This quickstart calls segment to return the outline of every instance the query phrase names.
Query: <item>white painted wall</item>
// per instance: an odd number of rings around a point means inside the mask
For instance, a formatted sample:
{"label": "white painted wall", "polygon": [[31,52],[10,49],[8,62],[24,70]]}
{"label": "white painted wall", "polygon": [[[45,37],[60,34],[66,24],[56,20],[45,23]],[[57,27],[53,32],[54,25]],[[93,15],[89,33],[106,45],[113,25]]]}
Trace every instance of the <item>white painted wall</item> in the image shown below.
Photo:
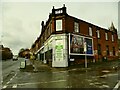
{"label": "white painted wall", "polygon": [[[53,53],[52,51],[52,67],[68,67],[68,57],[67,42],[67,35],[65,34],[54,34],[56,35],[51,35],[44,43],[44,47],[42,53],[44,53],[49,50],[52,49]],[[61,53],[61,57],[56,56],[58,55],[57,52],[56,47],[55,49],[56,45],[59,45],[57,46],[62,45],[63,45],[63,47],[61,51],[62,55]],[[42,62],[46,63],[45,56],[44,57],[44,61]]]}
{"label": "white painted wall", "polygon": [[[52,67],[68,67],[68,57],[67,44],[67,36],[65,34],[61,34],[59,35],[55,35],[53,38],[53,43],[52,41],[53,47],[53,54]],[[58,44],[58,46],[63,45],[63,49],[60,50],[62,55],[59,55],[62,57],[58,57],[57,52],[58,52],[55,47],[57,46]]]}

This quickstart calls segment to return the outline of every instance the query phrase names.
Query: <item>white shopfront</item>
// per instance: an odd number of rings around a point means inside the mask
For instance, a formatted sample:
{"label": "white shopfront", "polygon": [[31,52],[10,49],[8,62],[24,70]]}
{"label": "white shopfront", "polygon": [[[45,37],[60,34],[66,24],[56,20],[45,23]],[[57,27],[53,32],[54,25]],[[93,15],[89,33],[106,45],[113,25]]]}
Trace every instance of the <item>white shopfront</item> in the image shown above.
{"label": "white shopfront", "polygon": [[75,55],[73,56],[78,55],[76,56],[80,55],[85,56],[84,49],[84,40],[88,41],[87,42],[87,46],[86,47],[87,51],[86,55],[93,56],[93,42],[92,38],[87,38],[83,36],[71,34],[54,34],[56,35],[51,35],[44,43],[43,48],[40,50],[39,51],[43,53],[41,54],[45,54],[44,55],[42,59],[44,60],[42,60],[44,63],[51,62],[51,66],[54,67],[68,67],[68,62],[72,61],[70,60],[74,61],[76,59],[72,57],[71,59],[71,55]]}
{"label": "white shopfront", "polygon": [[[54,67],[68,67],[68,52],[67,48],[68,50],[67,45],[67,35],[65,34],[55,34],[57,35],[52,35],[44,42],[44,46],[43,47],[45,48],[41,49],[41,51],[39,48],[39,53],[37,54],[40,54],[42,49],[42,54],[43,52],[44,53],[43,60],[41,60],[45,63],[49,62],[50,61],[51,62],[51,66]],[[39,56],[40,58],[40,55]]]}

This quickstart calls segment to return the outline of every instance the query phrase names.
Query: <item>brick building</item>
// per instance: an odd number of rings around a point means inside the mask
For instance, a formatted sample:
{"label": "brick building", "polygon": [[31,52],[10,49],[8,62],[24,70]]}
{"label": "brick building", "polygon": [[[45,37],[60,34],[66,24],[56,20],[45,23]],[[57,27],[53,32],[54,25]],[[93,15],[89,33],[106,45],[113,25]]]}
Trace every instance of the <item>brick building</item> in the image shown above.
{"label": "brick building", "polygon": [[65,5],[61,8],[55,9],[53,6],[52,12],[49,16],[49,18],[45,24],[43,20],[41,24],[42,26],[41,34],[40,35],[32,46],[31,49],[32,52],[36,54],[37,54],[38,58],[39,59],[49,64],[53,67],[67,67],[72,64],[77,64],[84,63],[86,56],[88,64],[89,63],[92,62],[107,61],[112,60],[116,60],[118,57],[118,44],[117,42],[118,38],[117,31],[112,23],[110,28],[108,29],[102,28],[98,26],[92,24],[83,20],[76,18],[67,14]]}

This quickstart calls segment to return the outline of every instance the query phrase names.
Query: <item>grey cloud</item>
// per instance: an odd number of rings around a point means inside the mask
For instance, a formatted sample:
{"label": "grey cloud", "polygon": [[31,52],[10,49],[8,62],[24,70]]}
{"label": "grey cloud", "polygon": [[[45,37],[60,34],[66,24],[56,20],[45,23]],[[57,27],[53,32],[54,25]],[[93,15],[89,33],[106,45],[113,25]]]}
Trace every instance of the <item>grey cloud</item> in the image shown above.
{"label": "grey cloud", "polygon": [[[40,32],[40,23],[43,19],[45,22],[48,18],[48,16],[52,9],[52,6],[55,6],[55,8],[58,8],[63,6],[63,4],[66,4],[68,14],[93,23],[93,24],[97,24],[99,26],[108,28],[109,25],[111,20],[114,22],[116,27],[117,21],[116,17],[117,17],[116,11],[117,13],[116,7],[117,3],[104,3],[100,5],[99,3],[77,3],[79,2],[74,3],[68,2],[70,3],[64,2],[66,3],[60,2],[45,2],[43,3],[39,2],[33,3],[35,2],[25,2],[17,3],[13,2],[9,3],[9,2],[7,3],[3,3],[3,44],[8,47],[10,47],[13,51],[14,52],[18,52],[20,48],[30,48],[30,47],[37,37],[39,36]],[[107,10],[108,9],[110,10]]]}

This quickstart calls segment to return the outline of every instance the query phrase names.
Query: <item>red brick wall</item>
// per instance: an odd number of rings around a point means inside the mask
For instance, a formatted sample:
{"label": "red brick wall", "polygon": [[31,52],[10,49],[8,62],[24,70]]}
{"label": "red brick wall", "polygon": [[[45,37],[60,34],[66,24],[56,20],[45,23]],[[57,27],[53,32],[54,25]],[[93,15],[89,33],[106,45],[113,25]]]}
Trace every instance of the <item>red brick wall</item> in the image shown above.
{"label": "red brick wall", "polygon": [[[104,51],[106,51],[106,45],[110,46],[109,47],[109,55],[111,51],[112,53],[113,51],[113,47],[115,47],[116,52],[118,50],[117,39],[117,34],[114,34],[114,40],[116,41],[112,42],[112,32],[108,30],[104,29],[94,25],[81,20],[78,21],[78,18],[77,20],[79,23],[79,27],[80,25],[79,30],[80,28],[80,33],[84,35],[85,33],[85,35],[89,35],[88,28],[89,30],[89,26],[91,26],[93,31],[93,42],[94,50],[97,50],[98,48],[98,44],[102,45],[101,46],[101,55],[99,55],[100,60],[102,60],[102,58],[104,55],[105,54]],[[73,31],[74,33],[74,22],[76,19],[76,18],[69,16],[71,17],[67,17],[66,20],[66,32],[72,33]],[[100,39],[97,39],[97,36],[96,31],[98,27],[100,31]],[[108,60],[112,60],[117,58],[117,56],[109,56],[111,55],[107,56],[108,58]],[[108,32],[108,40],[105,39],[105,32]],[[95,56],[96,61],[98,61],[98,55]]]}
{"label": "red brick wall", "polygon": [[[117,41],[118,37],[117,34],[114,34],[114,40],[116,41],[112,42],[111,36],[112,38],[112,32],[110,31],[99,27],[84,21],[73,17],[68,15],[64,15],[62,16],[58,16],[52,17],[50,22],[52,22],[52,33],[50,34],[55,33],[55,28],[56,28],[55,24],[55,20],[58,19],[62,19],[63,32],[62,30],[61,33],[66,33],[64,32],[69,33],[73,33],[74,31],[74,21],[80,22],[79,23],[79,30],[80,34],[85,35],[89,36],[87,35],[89,35],[88,28],[89,30],[89,26],[91,26],[93,31],[92,30],[93,36],[93,42],[94,50],[97,50],[98,48],[98,44],[102,45],[101,46],[101,55],[99,55],[99,57],[101,60],[104,55],[103,51],[106,51],[106,45],[109,45],[109,51],[113,52],[112,51],[113,47],[115,47],[115,50],[118,51],[118,46]],[[96,30],[98,27],[100,31],[100,39],[97,39]],[[108,36],[109,40],[107,42],[105,39],[105,34],[106,30],[108,32]],[[118,57],[114,56],[107,56],[109,60],[113,60],[113,59]],[[45,40],[44,37],[42,41],[40,37],[40,47],[42,46],[42,42],[46,41]],[[98,60],[98,55],[95,55],[95,58],[97,62]],[[42,37],[44,36],[44,32],[41,36]],[[75,61],[78,62],[79,62],[79,60]]]}

